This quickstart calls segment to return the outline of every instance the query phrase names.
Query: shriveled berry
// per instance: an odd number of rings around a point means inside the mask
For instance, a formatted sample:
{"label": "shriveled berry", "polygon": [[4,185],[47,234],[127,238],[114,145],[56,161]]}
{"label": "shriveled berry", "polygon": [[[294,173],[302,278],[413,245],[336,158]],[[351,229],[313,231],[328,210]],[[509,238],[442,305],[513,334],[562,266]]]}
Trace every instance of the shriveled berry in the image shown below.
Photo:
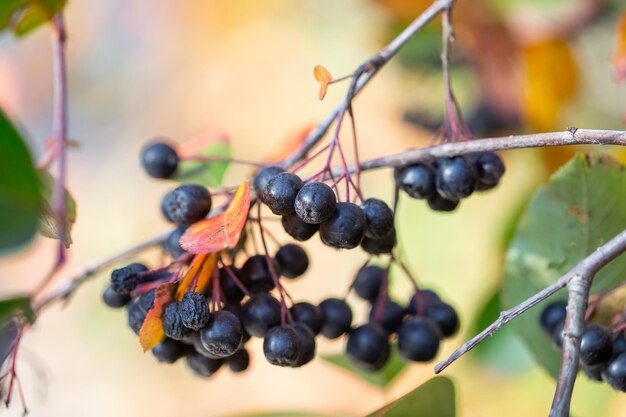
{"label": "shriveled berry", "polygon": [[263,337],[269,328],[273,327],[279,324],[280,320],[281,309],[279,301],[266,292],[263,293],[253,294],[242,307],[241,319],[245,329],[251,336],[259,337]]}
{"label": "shriveled berry", "polygon": [[397,187],[401,188],[405,192],[412,198],[421,199],[429,198],[435,194],[435,171],[427,165],[418,163],[417,164],[396,169],[394,175]]}
{"label": "shriveled berry", "polygon": [[[258,293],[272,290],[275,285],[269,268],[267,259],[265,255],[254,255],[247,259],[241,269],[240,276],[243,283],[250,292],[254,293]],[[273,259],[269,262],[274,262],[274,266],[276,264]],[[278,268],[274,268],[276,273]]]}
{"label": "shriveled berry", "polygon": [[438,327],[441,333],[444,338],[453,336],[458,331],[459,325],[459,318],[454,308],[448,304],[440,302],[430,305],[425,308],[425,317],[430,318]]}
{"label": "shriveled berry", "polygon": [[311,182],[303,186],[299,191],[295,200],[295,212],[305,223],[314,224],[318,224],[330,217],[334,211],[337,203],[335,194],[329,185],[319,182]]}
{"label": "shriveled berry", "polygon": [[169,144],[162,142],[157,142],[155,143],[150,143],[143,148],[141,154],[141,162],[145,170],[151,177],[163,179],[172,177],[176,170],[179,162],[179,157],[174,147]]}
{"label": "shriveled berry", "polygon": [[311,238],[319,229],[319,224],[308,224],[301,220],[299,216],[295,213],[285,215],[281,217],[281,222],[285,231],[294,239],[298,241],[305,241]]}
{"label": "shriveled berry", "polygon": [[621,353],[612,357],[602,371],[602,379],[613,388],[622,392],[626,392],[626,353]]}
{"label": "shriveled berry", "polygon": [[288,278],[297,278],[305,273],[309,265],[309,259],[307,253],[301,246],[294,244],[285,244],[276,253],[275,258],[280,268],[282,275]]}
{"label": "shriveled berry", "polygon": [[172,231],[164,243],[164,248],[171,257],[175,259],[181,256],[187,252],[180,246],[179,241],[181,237],[185,232],[188,226],[189,225],[181,225]]}
{"label": "shriveled berry", "polygon": [[181,314],[181,302],[172,302],[165,307],[162,316],[162,322],[165,335],[175,340],[182,340],[185,336],[189,334],[189,330],[183,325]]}
{"label": "shriveled berry", "polygon": [[102,296],[104,303],[108,306],[112,308],[120,308],[126,306],[131,299],[130,294],[121,294],[115,291],[111,286],[107,286]]}
{"label": "shriveled berry", "polygon": [[240,349],[231,356],[225,360],[230,370],[235,373],[239,373],[245,371],[249,367],[250,359],[249,352],[245,349]]}
{"label": "shriveled berry", "polygon": [[394,215],[392,210],[384,201],[373,198],[368,198],[361,204],[361,208],[366,218],[367,225],[365,233],[365,236],[371,239],[381,239],[391,234],[394,228]]}
{"label": "shriveled berry", "polygon": [[458,206],[460,202],[447,199],[443,197],[438,193],[434,193],[431,197],[429,197],[427,201],[428,205],[431,209],[435,211],[446,212],[450,212],[455,210]]}
{"label": "shriveled berry", "polygon": [[[232,277],[231,273],[237,277],[241,276],[240,275],[240,270],[232,265],[228,267],[230,269],[230,273],[228,271],[225,267],[220,268],[219,273],[220,284],[220,288],[226,300],[229,302],[238,304],[244,297],[244,293]],[[241,279],[238,280],[241,282]]]}
{"label": "shriveled berry", "polygon": [[209,320],[209,306],[207,298],[202,294],[194,292],[186,292],[181,301],[180,312],[181,318],[184,326],[193,330],[199,330],[207,324]]}
{"label": "shriveled berry", "polygon": [[380,239],[371,239],[365,236],[361,243],[361,248],[367,253],[374,255],[387,254],[392,252],[397,243],[395,227],[388,236]]}
{"label": "shriveled berry", "polygon": [[208,324],[204,328],[200,330],[200,337],[203,345],[208,352],[215,357],[220,358],[231,356],[240,348],[243,335],[242,326],[240,321],[237,316],[230,312],[225,310],[221,310],[211,314]]}
{"label": "shriveled berry", "polygon": [[204,356],[195,352],[190,354],[186,356],[188,366],[192,371],[195,375],[202,377],[207,378],[211,376],[220,369],[224,362],[224,359],[215,359]]}
{"label": "shriveled berry", "polygon": [[210,194],[206,188],[200,185],[192,184],[183,184],[166,194],[162,200],[161,207],[163,214],[167,220],[176,224],[190,224],[202,219],[210,212],[212,202]]}
{"label": "shriveled berry", "polygon": [[493,188],[498,184],[500,179],[505,174],[505,167],[501,158],[495,152],[487,152],[478,155],[475,161],[475,165],[478,177],[477,189],[482,191]]}
{"label": "shriveled berry", "polygon": [[[384,301],[384,305],[380,313],[377,312],[377,304],[375,303],[370,310],[369,321],[380,325],[389,335],[395,332],[401,324],[405,314],[405,309],[392,300],[388,299]],[[377,314],[381,314],[378,320]]]}
{"label": "shriveled berry", "polygon": [[580,346],[580,362],[586,366],[589,367],[602,364],[606,362],[611,358],[613,351],[612,339],[610,334],[604,327],[593,324],[588,326],[587,326],[582,335]]}
{"label": "shriveled berry", "polygon": [[364,238],[366,226],[366,219],[364,214],[360,207],[353,203],[347,202],[341,202],[336,204],[336,209],[331,217],[320,224],[320,236],[323,243],[336,248],[351,249],[359,245]]}
{"label": "shriveled berry", "polygon": [[300,343],[297,331],[291,326],[276,326],[268,330],[264,338],[263,347],[264,354],[268,362],[274,365],[285,367],[290,367],[296,365],[300,352]]}
{"label": "shriveled berry", "polygon": [[441,158],[437,160],[436,181],[436,188],[439,195],[448,200],[457,201],[468,196],[474,191],[478,177],[475,169],[464,156],[457,156],[450,158]]}
{"label": "shriveled berry", "polygon": [[291,173],[284,172],[276,175],[269,179],[263,190],[263,195],[262,200],[271,210],[275,215],[284,215],[294,213],[296,196],[304,184],[300,178],[296,175]]}
{"label": "shriveled berry", "polygon": [[255,191],[257,195],[262,201],[263,193],[264,188],[270,179],[276,175],[280,173],[284,172],[284,169],[278,166],[269,166],[260,170],[256,175],[254,179],[253,184]]}
{"label": "shriveled berry", "polygon": [[323,322],[323,316],[321,308],[307,302],[298,302],[291,307],[290,311],[293,318],[296,323],[301,323],[305,325],[316,335],[320,332]]}
{"label": "shriveled berry", "polygon": [[138,273],[129,266],[126,266],[112,271],[111,276],[111,283],[110,285],[113,290],[119,294],[130,294],[135,288],[139,282],[139,278]]}
{"label": "shriveled berry", "polygon": [[186,345],[178,341],[172,339],[166,338],[165,340],[158,344],[152,349],[152,353],[159,362],[171,364],[175,363],[179,359],[185,355],[186,351]]}
{"label": "shriveled berry", "polygon": [[362,368],[368,371],[376,371],[383,367],[390,355],[390,345],[387,333],[379,326],[375,324],[365,324],[350,331],[347,342],[346,349],[347,356]]}
{"label": "shriveled berry", "polygon": [[321,334],[330,339],[335,339],[349,331],[352,321],[353,315],[350,306],[343,300],[335,298],[329,298],[321,302],[319,306],[322,312],[323,322],[321,330]]}
{"label": "shriveled berry", "polygon": [[374,302],[377,298],[386,273],[385,269],[374,265],[369,265],[360,269],[357,273],[353,286],[353,288],[358,296],[363,299],[372,302]]}
{"label": "shriveled berry", "polygon": [[306,325],[302,323],[296,323],[293,327],[297,333],[300,345],[298,357],[293,367],[300,367],[308,363],[314,359],[316,350],[316,345],[315,336],[311,329]]}
{"label": "shriveled berry", "polygon": [[566,310],[567,302],[563,300],[558,300],[547,305],[542,312],[540,318],[540,324],[542,328],[546,334],[552,334],[557,325],[565,321],[566,314]]}
{"label": "shriveled berry", "polygon": [[435,323],[429,319],[421,317],[412,317],[404,322],[398,329],[398,348],[401,356],[408,360],[420,362],[426,362],[432,360],[436,355],[438,351],[440,343],[440,333]]}
{"label": "shriveled berry", "polygon": [[146,313],[153,307],[155,299],[155,289],[153,288],[140,296],[137,300],[138,304],[142,310]]}

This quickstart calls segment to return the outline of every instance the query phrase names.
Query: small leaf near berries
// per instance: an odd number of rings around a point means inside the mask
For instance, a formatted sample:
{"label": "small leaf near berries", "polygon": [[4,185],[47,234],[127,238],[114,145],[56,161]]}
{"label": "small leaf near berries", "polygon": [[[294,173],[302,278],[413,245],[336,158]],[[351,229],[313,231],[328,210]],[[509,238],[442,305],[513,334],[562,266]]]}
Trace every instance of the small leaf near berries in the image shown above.
{"label": "small leaf near berries", "polygon": [[190,226],[180,240],[181,247],[189,252],[197,254],[202,253],[213,253],[218,252],[224,249],[234,248],[239,240],[242,231],[247,219],[250,205],[250,187],[248,183],[244,181],[240,186],[231,202],[225,212],[204,220],[199,221]]}
{"label": "small leaf near berries", "polygon": [[171,301],[173,290],[175,283],[166,283],[157,287],[155,291],[155,299],[152,308],[149,310],[141,328],[139,335],[140,343],[145,352],[151,349],[165,339],[161,317],[163,312],[163,308],[167,303]]}
{"label": "small leaf near berries", "polygon": [[332,80],[332,76],[327,69],[320,65],[316,65],[314,68],[314,76],[316,80],[320,83],[319,98],[321,101],[324,98],[329,84]]}

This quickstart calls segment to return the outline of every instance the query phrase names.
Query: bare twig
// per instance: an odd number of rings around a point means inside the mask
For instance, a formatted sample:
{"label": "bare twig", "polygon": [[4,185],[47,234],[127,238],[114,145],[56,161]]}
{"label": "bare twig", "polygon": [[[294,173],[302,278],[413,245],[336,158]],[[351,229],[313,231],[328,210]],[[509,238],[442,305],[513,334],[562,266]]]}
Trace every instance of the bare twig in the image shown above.
{"label": "bare twig", "polygon": [[[571,283],[575,277],[584,277],[590,281],[598,271],[626,250],[626,230],[617,235],[605,244],[599,247],[592,253],[580,262],[566,274],[549,286],[511,309],[501,312],[498,319],[476,336],[461,346],[446,359],[435,366],[435,373],[440,373],[453,362],[472,349],[486,338],[492,335],[501,327],[513,319],[552,295],[569,284],[571,289]],[[583,304],[577,303],[570,308],[576,308],[576,321],[580,312],[584,318],[584,312],[586,305],[586,300]],[[579,351],[579,343],[575,345],[573,339],[567,337],[567,349],[564,343],[564,349]],[[578,334],[570,318],[570,323],[566,323],[565,335],[573,330],[574,338]],[[575,378],[575,368],[573,375],[569,374],[565,378]],[[564,398],[568,389],[564,389]],[[570,360],[574,354],[570,353]],[[574,356],[578,358],[578,353]],[[571,387],[569,393],[571,397]]]}

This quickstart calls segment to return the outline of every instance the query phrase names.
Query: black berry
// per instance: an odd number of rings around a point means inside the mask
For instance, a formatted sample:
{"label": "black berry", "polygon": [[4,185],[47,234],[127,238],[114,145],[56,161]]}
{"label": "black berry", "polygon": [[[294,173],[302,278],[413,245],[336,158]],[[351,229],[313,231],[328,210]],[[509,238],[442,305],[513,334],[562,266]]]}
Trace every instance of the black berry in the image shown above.
{"label": "black berry", "polygon": [[425,308],[425,316],[433,321],[438,327],[441,333],[444,338],[453,336],[458,331],[459,325],[459,318],[453,307],[448,304],[439,302],[441,303],[435,303]]}
{"label": "black berry", "polygon": [[156,143],[151,143],[144,147],[141,153],[141,162],[145,170],[151,177],[163,179],[172,177],[176,170],[179,162],[179,158],[175,149],[171,145],[161,142]]}
{"label": "black berry", "polygon": [[204,356],[196,352],[188,355],[186,359],[188,367],[198,376],[203,377],[209,377],[219,370],[225,360],[221,359],[215,359]]}
{"label": "black berry", "polygon": [[390,345],[387,334],[380,326],[373,324],[365,324],[350,331],[348,337],[346,350],[347,356],[361,367],[369,371],[376,371],[383,367],[390,355]]}
{"label": "black berry", "polygon": [[[248,290],[253,293],[258,293],[272,290],[274,287],[274,281],[270,272],[266,256],[262,255],[255,255],[248,258],[241,269],[240,276],[242,281]],[[275,263],[274,259],[269,261]]]}
{"label": "black berry", "polygon": [[161,207],[163,214],[167,220],[176,224],[190,224],[202,219],[209,213],[212,205],[211,195],[205,187],[194,184],[183,184],[166,194],[162,200]]}
{"label": "black berry", "polygon": [[[392,300],[386,299],[380,313],[378,313],[377,310],[377,303],[374,303],[370,311],[369,317],[370,321],[379,325],[389,334],[391,334],[395,332],[401,324],[405,314],[405,309]],[[380,314],[380,320],[376,315]]]}
{"label": "black berry", "polygon": [[613,347],[610,333],[603,327],[593,324],[588,326],[587,326],[582,335],[580,346],[580,362],[584,365],[588,367],[599,365],[608,361],[611,357],[613,353]]}
{"label": "black berry", "polygon": [[394,229],[394,215],[392,210],[384,201],[373,198],[366,199],[361,205],[361,208],[366,218],[367,225],[365,233],[365,236],[371,239],[381,239],[391,234]]}
{"label": "black berry", "polygon": [[588,367],[581,364],[580,368],[587,377],[589,379],[595,381],[602,381],[602,371],[603,365],[597,365],[592,367]]}
{"label": "black berry", "polygon": [[388,236],[380,239],[371,239],[365,236],[361,243],[361,248],[366,252],[373,255],[387,254],[392,252],[397,243],[396,234],[395,227]]}
{"label": "black berry", "polygon": [[449,212],[454,211],[457,207],[459,203],[458,201],[454,201],[447,199],[443,197],[438,193],[434,193],[431,197],[428,198],[427,202],[430,208],[435,211],[445,212]]}
{"label": "black berry", "polygon": [[295,212],[305,223],[314,224],[318,224],[330,217],[334,211],[337,203],[335,195],[331,187],[326,184],[319,182],[314,182],[304,185],[299,191],[295,200]]}
{"label": "black berry", "polygon": [[624,331],[620,331],[614,338],[613,343],[613,349],[615,353],[619,353],[626,352],[626,338],[624,335]]}
{"label": "black berry", "polygon": [[457,201],[468,196],[474,191],[478,177],[475,169],[464,156],[460,156],[449,158],[442,158],[437,161],[436,180],[437,193],[447,200]]}
{"label": "black berry", "polygon": [[505,167],[503,161],[496,153],[490,152],[480,154],[476,159],[475,165],[478,176],[477,190],[485,190],[490,189],[496,186],[503,175],[505,171]]}
{"label": "black berry", "polygon": [[115,291],[111,286],[107,286],[102,296],[104,303],[108,306],[112,308],[120,308],[126,306],[131,299],[130,294],[121,294]]}
{"label": "black berry", "polygon": [[306,251],[301,246],[294,244],[286,244],[277,251],[275,258],[279,265],[282,275],[288,278],[296,278],[304,274],[309,265],[309,260]]}
{"label": "black berry", "polygon": [[382,284],[385,276],[386,272],[383,268],[373,265],[369,265],[359,270],[355,279],[353,287],[357,295],[361,298],[368,301],[374,302],[378,296]]}
{"label": "black berry", "polygon": [[137,268],[132,268],[130,265],[125,267],[114,270],[111,274],[111,283],[110,285],[113,290],[119,294],[130,294],[135,288],[139,282],[139,277]]}
{"label": "black berry", "polygon": [[162,342],[158,344],[152,349],[152,353],[159,362],[171,364],[175,363],[176,361],[184,356],[186,352],[186,346],[182,343],[178,341],[171,339],[167,338]]}
{"label": "black berry", "polygon": [[263,347],[264,354],[268,362],[274,365],[286,367],[296,365],[300,352],[300,343],[297,331],[292,326],[276,326],[268,330],[264,338]]}
{"label": "black berry", "polygon": [[294,213],[296,196],[304,184],[300,178],[296,175],[291,173],[284,172],[271,177],[263,189],[262,200],[271,210],[275,215],[284,215]]}
{"label": "black berry", "polygon": [[172,302],[165,307],[162,316],[162,321],[164,333],[169,337],[175,340],[182,340],[185,336],[189,334],[189,330],[184,326],[181,314],[181,302]]}
{"label": "black berry", "polygon": [[414,315],[423,315],[427,307],[441,302],[440,297],[433,291],[429,289],[422,289],[417,293],[412,296],[409,301],[407,308],[407,314]]}
{"label": "black berry", "polygon": [[217,358],[224,358],[232,355],[238,350],[241,345],[243,335],[241,323],[237,316],[230,312],[225,310],[221,310],[212,314],[207,325],[200,332],[200,338],[203,346],[210,354]]}
{"label": "black berry", "polygon": [[308,363],[314,359],[316,350],[316,345],[315,336],[312,330],[306,325],[302,323],[296,323],[293,327],[297,333],[300,345],[298,358],[293,366],[296,367],[300,367]]}
{"label": "black berry", "polygon": [[341,202],[336,204],[336,209],[331,217],[320,224],[320,237],[325,244],[336,248],[350,249],[359,245],[364,237],[366,226],[366,219],[364,214],[360,207],[355,204],[348,202]]}
{"label": "black berry", "polygon": [[186,292],[181,301],[180,312],[181,318],[184,326],[193,330],[198,330],[204,327],[209,322],[209,306],[207,298],[202,294],[194,292]]}
{"label": "black berry", "polygon": [[396,170],[394,175],[397,186],[407,193],[410,197],[418,199],[424,199],[429,198],[435,194],[435,171],[428,166],[423,164],[418,164],[414,165],[408,166]]}
{"label": "black berry", "polygon": [[602,371],[602,379],[615,389],[626,393],[626,353],[620,353],[611,358]]}
{"label": "black berry", "polygon": [[230,273],[234,275],[239,278],[240,283],[241,282],[240,275],[240,270],[230,264],[229,268],[230,272],[224,267],[220,268],[219,272],[220,286],[222,293],[227,301],[231,303],[238,303],[242,300],[244,296],[243,292],[232,277]]}
{"label": "black berry", "polygon": [[558,300],[547,305],[542,312],[540,318],[540,323],[543,330],[548,334],[552,334],[557,326],[565,321],[566,314],[566,310],[567,302],[563,300]]}
{"label": "black berry", "polygon": [[293,238],[298,241],[305,241],[311,238],[319,229],[319,224],[309,224],[302,221],[298,215],[293,213],[282,216],[281,220],[284,230]]}
{"label": "black berry", "polygon": [[330,298],[321,302],[319,306],[322,312],[323,322],[321,330],[321,334],[330,339],[334,339],[339,337],[349,331],[353,317],[351,308],[345,301],[335,298]]}
{"label": "black berry", "polygon": [[268,293],[253,294],[248,301],[243,306],[241,316],[242,322],[246,331],[252,336],[259,337],[263,337],[270,328],[279,324],[281,315],[281,307],[279,301],[277,300]]}
{"label": "black berry", "polygon": [[300,302],[293,305],[290,310],[292,316],[295,322],[305,324],[316,336],[321,331],[323,320],[323,315],[322,311],[319,307],[307,302]]}
{"label": "black berry", "polygon": [[138,301],[134,301],[127,305],[127,314],[128,324],[135,334],[139,335],[140,330],[146,317],[147,312],[142,309]]}
{"label": "black berry", "polygon": [[164,243],[164,248],[171,257],[175,259],[181,256],[187,252],[180,246],[179,241],[181,237],[185,232],[188,226],[189,225],[181,225],[172,231]]}
{"label": "black berry", "polygon": [[255,190],[258,197],[262,199],[263,193],[264,188],[270,179],[276,175],[285,171],[283,168],[276,166],[270,166],[262,169],[257,173],[254,179],[253,184]]}
{"label": "black berry", "polygon": [[249,352],[245,349],[240,349],[231,356],[225,360],[230,370],[235,373],[243,372],[248,368],[250,361]]}
{"label": "black berry", "polygon": [[408,360],[422,362],[426,362],[432,360],[436,355],[438,351],[440,343],[440,334],[436,324],[427,318],[417,317],[412,317],[404,322],[398,329],[398,348],[401,356]]}

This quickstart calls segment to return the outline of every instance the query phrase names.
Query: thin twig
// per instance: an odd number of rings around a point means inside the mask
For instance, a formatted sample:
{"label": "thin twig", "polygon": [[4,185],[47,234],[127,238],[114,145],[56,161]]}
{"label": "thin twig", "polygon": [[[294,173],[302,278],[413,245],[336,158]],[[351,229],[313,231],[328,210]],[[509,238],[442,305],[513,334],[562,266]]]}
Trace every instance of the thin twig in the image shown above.
{"label": "thin twig", "polygon": [[[498,319],[476,336],[464,344],[454,352],[446,359],[435,366],[435,373],[440,373],[453,362],[472,349],[485,339],[493,334],[501,327],[510,321],[534,306],[538,304],[569,284],[576,276],[592,277],[602,268],[626,250],[626,230],[617,235],[605,244],[599,247],[592,253],[555,282],[511,309],[501,312]],[[570,342],[567,349],[578,349],[578,346],[571,346]],[[585,302],[584,306],[582,314],[584,315]]]}

